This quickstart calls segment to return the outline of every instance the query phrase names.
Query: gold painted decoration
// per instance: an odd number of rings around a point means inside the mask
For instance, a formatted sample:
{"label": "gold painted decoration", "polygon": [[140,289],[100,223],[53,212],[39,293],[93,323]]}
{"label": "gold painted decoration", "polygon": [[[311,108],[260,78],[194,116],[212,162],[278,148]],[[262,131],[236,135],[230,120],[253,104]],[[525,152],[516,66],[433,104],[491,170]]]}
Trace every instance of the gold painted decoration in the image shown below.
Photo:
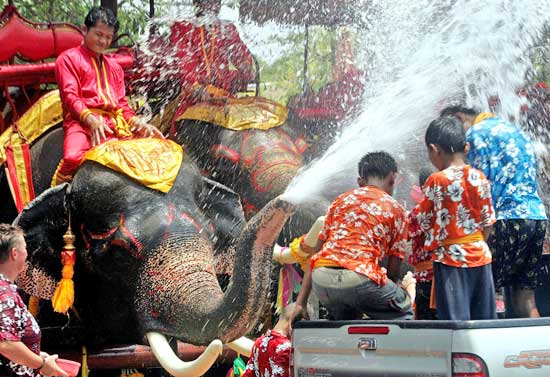
{"label": "gold painted decoration", "polygon": [[188,108],[176,121],[183,120],[195,120],[208,122],[229,129],[238,131],[252,129],[266,130],[280,126],[286,122],[288,115],[288,111],[286,107],[268,99],[261,97],[244,97],[242,98],[231,98],[202,102]]}
{"label": "gold painted decoration", "polygon": [[7,158],[5,148],[10,145],[20,145],[24,143],[30,144],[52,127],[63,121],[62,110],[62,105],[58,90],[48,92],[44,95],[28,110],[10,127],[4,131],[0,137],[0,164],[4,164]]}
{"label": "gold painted decoration", "polygon": [[170,191],[175,181],[183,159],[183,150],[181,146],[170,140],[154,138],[140,138],[142,139],[121,140],[109,141],[95,147],[86,153],[84,160],[94,161],[116,171],[124,174],[143,185],[149,188],[166,193]]}

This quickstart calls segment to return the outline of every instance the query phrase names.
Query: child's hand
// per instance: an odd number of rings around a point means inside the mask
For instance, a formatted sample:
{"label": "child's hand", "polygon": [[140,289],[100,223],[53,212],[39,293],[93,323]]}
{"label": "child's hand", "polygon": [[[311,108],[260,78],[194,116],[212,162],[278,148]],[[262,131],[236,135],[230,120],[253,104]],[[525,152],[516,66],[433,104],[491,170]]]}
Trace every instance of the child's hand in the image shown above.
{"label": "child's hand", "polygon": [[401,283],[402,287],[406,290],[409,286],[414,285],[416,285],[416,280],[414,277],[413,273],[410,271],[409,270],[403,278]]}

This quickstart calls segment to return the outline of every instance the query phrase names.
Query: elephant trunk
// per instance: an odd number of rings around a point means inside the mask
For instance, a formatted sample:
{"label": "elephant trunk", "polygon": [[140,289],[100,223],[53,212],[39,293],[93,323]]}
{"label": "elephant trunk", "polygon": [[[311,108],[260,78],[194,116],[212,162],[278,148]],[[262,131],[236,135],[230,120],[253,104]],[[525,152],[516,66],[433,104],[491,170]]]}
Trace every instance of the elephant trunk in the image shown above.
{"label": "elephant trunk", "polygon": [[[248,222],[236,244],[235,266],[232,280],[225,293],[220,288],[213,268],[212,247],[211,242],[195,232],[194,237],[184,234],[171,234],[144,264],[144,276],[138,288],[139,295],[137,298],[139,311],[144,314],[143,322],[146,332],[154,331],[175,337],[196,345],[207,345],[214,339],[220,339],[225,343],[232,342],[248,332],[258,320],[267,299],[269,289],[272,252],[277,235],[294,209],[292,205],[277,197]],[[182,248],[186,249],[183,258],[175,260],[174,251]]]}

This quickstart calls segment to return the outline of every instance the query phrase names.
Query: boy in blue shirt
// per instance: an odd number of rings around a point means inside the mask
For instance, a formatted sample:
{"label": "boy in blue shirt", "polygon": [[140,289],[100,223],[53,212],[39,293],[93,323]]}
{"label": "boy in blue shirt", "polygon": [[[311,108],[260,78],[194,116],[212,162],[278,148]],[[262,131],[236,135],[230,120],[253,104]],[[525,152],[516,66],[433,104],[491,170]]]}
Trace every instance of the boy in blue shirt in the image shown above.
{"label": "boy in blue shirt", "polygon": [[489,240],[489,245],[493,254],[493,272],[496,288],[505,287],[506,318],[523,317],[537,317],[538,313],[534,302],[534,290],[538,285],[538,279],[547,219],[544,206],[537,192],[537,163],[533,146],[528,136],[517,126],[498,117],[491,113],[481,113],[473,109],[462,106],[450,106],[441,111],[441,116],[454,116],[463,123],[470,149],[467,157],[472,166],[482,171],[491,182],[491,194],[497,220]]}

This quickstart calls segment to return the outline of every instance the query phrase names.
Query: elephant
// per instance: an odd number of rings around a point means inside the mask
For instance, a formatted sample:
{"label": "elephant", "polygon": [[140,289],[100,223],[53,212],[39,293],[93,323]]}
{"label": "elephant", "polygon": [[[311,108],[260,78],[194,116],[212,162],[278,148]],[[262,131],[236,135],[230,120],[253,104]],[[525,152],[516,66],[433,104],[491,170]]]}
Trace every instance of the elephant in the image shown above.
{"label": "elephant", "polygon": [[[288,123],[267,130],[253,129],[235,131],[203,121],[181,120],[176,123],[176,132],[171,138],[179,144],[183,145],[186,151],[191,154],[201,170],[211,178],[231,188],[240,195],[247,219],[252,216],[272,199],[284,193],[288,185],[304,166],[302,139],[296,129]],[[329,204],[329,200],[320,200],[306,206],[300,206],[284,228],[279,239],[280,244],[288,244],[295,237],[305,233],[318,216],[323,215]]]}
{"label": "elephant", "polygon": [[[74,305],[84,331],[83,336],[87,344],[141,342],[145,336],[162,366],[174,376],[195,376],[204,373],[214,362],[224,342],[244,353],[250,352],[250,342],[243,338],[258,320],[267,299],[273,247],[278,234],[295,207],[280,197],[275,198],[246,223],[238,194],[223,185],[202,176],[191,158],[185,155],[177,177],[171,190],[165,194],[145,187],[123,175],[94,162],[87,161],[82,164],[72,181],[44,191],[24,209],[15,221],[25,230],[29,255],[27,268],[18,281],[19,287],[29,294],[50,300],[61,275],[60,251],[62,247],[62,236],[69,224],[76,234],[75,295]],[[173,337],[195,345],[209,345],[203,355],[193,362],[186,363],[176,358],[166,338]],[[216,279],[216,256],[230,249],[235,251],[234,275],[224,292]]]}

